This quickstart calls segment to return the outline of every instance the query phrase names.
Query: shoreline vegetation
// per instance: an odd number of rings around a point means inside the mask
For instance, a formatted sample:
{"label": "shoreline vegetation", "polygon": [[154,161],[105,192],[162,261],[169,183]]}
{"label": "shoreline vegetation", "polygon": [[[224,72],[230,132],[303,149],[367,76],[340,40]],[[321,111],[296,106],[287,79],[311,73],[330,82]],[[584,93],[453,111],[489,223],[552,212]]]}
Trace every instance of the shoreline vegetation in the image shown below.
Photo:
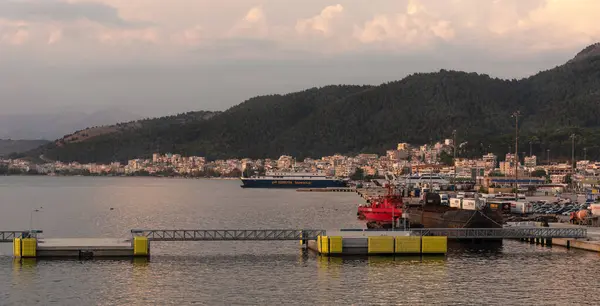
{"label": "shoreline vegetation", "polygon": [[241,177],[216,177],[194,176],[171,176],[149,175],[145,176],[137,175],[83,175],[45,174],[34,174],[22,173],[20,174],[0,174],[0,177],[63,177],[83,177],[112,178],[158,178],[181,179],[200,179],[223,180],[239,180]]}
{"label": "shoreline vegetation", "polygon": [[45,173],[41,173],[34,169],[25,170],[25,169],[2,167],[0,165],[0,176],[50,176],[57,177],[75,176],[98,177],[148,177],[171,178],[196,178],[198,179],[203,178],[216,179],[233,180],[241,178],[241,172],[239,173],[235,172],[223,175],[217,172],[211,171],[205,172],[198,172],[190,174],[182,174],[172,171],[165,171],[153,173],[145,171],[139,171],[132,173],[92,173],[88,170],[57,170],[53,172]]}

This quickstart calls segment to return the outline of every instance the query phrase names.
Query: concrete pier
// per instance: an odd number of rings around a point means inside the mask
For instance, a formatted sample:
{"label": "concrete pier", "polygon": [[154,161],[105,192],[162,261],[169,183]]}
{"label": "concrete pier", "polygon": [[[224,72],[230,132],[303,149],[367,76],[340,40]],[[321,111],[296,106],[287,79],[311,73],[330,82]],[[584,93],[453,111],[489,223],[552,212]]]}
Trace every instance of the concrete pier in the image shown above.
{"label": "concrete pier", "polygon": [[600,228],[596,227],[590,227],[566,223],[551,223],[548,225],[552,228],[585,228],[587,231],[587,237],[574,239],[575,238],[556,238],[552,239],[552,244],[569,248],[578,249],[596,252],[600,252]]}
{"label": "concrete pier", "polygon": [[552,241],[553,245],[563,246],[569,249],[578,249],[597,252],[600,252],[600,241],[596,240],[582,239],[575,239],[557,238]]}
{"label": "concrete pier", "polygon": [[300,188],[295,191],[302,192],[354,192],[357,190],[356,189],[348,187],[331,187],[327,188]]}
{"label": "concrete pier", "polygon": [[133,237],[133,239],[103,238],[58,238],[52,239],[18,238],[14,239],[13,243],[14,257],[21,258],[73,258],[88,259],[102,257],[122,257],[149,256],[149,245],[147,237]]}

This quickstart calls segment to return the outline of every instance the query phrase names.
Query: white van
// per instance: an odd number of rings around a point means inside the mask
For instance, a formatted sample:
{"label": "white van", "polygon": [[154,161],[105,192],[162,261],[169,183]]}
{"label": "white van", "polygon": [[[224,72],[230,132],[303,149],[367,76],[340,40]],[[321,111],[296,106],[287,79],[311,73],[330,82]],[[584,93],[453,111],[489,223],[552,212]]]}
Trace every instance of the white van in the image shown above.
{"label": "white van", "polygon": [[448,206],[449,206],[449,198],[448,194],[440,194],[441,204],[441,205]]}

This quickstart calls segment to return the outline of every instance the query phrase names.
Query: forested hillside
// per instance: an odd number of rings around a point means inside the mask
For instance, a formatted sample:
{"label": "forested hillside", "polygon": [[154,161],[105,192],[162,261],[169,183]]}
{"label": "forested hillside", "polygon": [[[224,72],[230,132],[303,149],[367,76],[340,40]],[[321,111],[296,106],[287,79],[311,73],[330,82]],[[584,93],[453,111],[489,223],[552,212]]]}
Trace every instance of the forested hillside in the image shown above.
{"label": "forested hillside", "polygon": [[510,115],[515,111],[520,110],[520,151],[528,153],[530,141],[534,152],[540,155],[550,149],[553,157],[570,156],[571,142],[569,135],[575,132],[578,153],[586,146],[589,158],[600,157],[600,53],[598,44],[587,48],[566,64],[520,80],[502,80],[479,74],[443,70],[436,73],[421,73],[378,86],[328,86],[285,95],[274,95],[255,97],[205,120],[175,122],[167,117],[154,119],[151,125],[104,134],[75,142],[58,142],[41,148],[30,154],[43,154],[48,158],[66,161],[103,162],[149,156],[156,151],[205,156],[211,159],[233,157],[263,158],[289,154],[299,157],[318,157],[336,153],[383,152],[401,142],[420,144],[451,137],[453,130],[457,130],[458,141],[468,143],[460,154],[475,155],[490,150],[498,154],[506,153],[510,146],[514,146],[514,119]]}
{"label": "forested hillside", "polygon": [[4,139],[0,139],[0,157],[6,157],[13,153],[18,153],[28,151],[38,147],[45,144],[50,142],[46,140],[18,140]]}

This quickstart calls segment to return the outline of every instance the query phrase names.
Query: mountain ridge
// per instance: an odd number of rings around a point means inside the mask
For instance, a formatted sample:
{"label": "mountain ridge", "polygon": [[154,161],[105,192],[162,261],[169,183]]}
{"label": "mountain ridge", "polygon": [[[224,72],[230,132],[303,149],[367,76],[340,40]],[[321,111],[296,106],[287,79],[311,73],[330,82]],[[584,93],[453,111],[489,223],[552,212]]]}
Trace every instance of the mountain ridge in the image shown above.
{"label": "mountain ridge", "polygon": [[[206,119],[182,124],[165,124],[151,131],[101,135],[85,141],[70,143],[59,148],[49,145],[35,151],[56,160],[88,162],[105,162],[149,156],[156,151],[205,156],[210,159],[234,157],[271,158],[286,154],[302,157],[319,157],[336,153],[383,152],[399,142],[427,143],[444,138],[450,138],[453,130],[457,130],[458,137],[468,143],[461,154],[466,156],[492,152],[505,153],[514,143],[514,120],[510,115],[517,110],[521,111],[520,126],[521,134],[519,146],[528,149],[529,141],[539,156],[550,149],[556,157],[570,155],[570,134],[577,133],[577,145],[589,147],[587,156],[598,156],[600,139],[600,56],[594,44],[581,51],[571,60],[562,65],[519,80],[499,79],[483,74],[444,70],[432,73],[414,73],[402,79],[375,86],[331,85],[283,95],[270,95],[254,97]],[[152,120],[170,122],[166,119],[157,118]]]}
{"label": "mountain ridge", "polygon": [[5,139],[42,139],[51,140],[59,138],[66,134],[91,126],[107,125],[119,122],[141,119],[141,116],[132,113],[118,108],[111,108],[85,112],[87,111],[64,109],[66,110],[56,110],[52,112],[25,114],[4,114],[0,115],[0,138]]}

